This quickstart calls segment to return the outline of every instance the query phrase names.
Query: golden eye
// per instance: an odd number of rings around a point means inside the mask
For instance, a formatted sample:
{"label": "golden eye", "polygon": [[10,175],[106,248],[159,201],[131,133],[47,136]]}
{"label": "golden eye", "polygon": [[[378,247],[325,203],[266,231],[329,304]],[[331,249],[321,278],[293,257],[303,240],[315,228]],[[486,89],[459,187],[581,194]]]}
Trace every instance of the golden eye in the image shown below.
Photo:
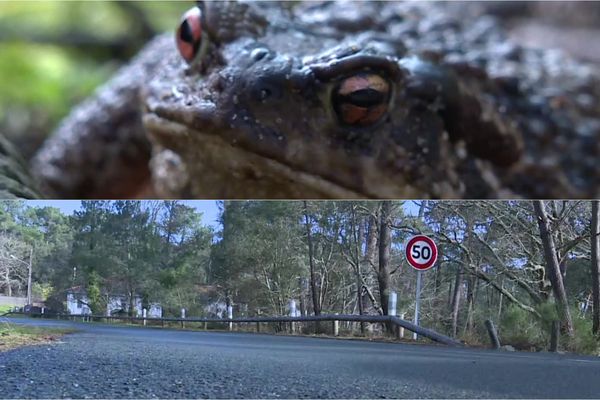
{"label": "golden eye", "polygon": [[176,40],[178,49],[181,55],[187,63],[192,63],[198,55],[202,43],[203,37],[201,18],[201,11],[199,7],[194,7],[186,12],[183,17],[180,25],[176,33]]}
{"label": "golden eye", "polygon": [[368,72],[363,72],[344,79],[334,90],[332,98],[333,107],[337,114],[340,121],[346,125],[359,126],[367,126],[373,124],[382,118],[386,113],[389,105],[390,91],[390,86],[387,80],[379,75]]}

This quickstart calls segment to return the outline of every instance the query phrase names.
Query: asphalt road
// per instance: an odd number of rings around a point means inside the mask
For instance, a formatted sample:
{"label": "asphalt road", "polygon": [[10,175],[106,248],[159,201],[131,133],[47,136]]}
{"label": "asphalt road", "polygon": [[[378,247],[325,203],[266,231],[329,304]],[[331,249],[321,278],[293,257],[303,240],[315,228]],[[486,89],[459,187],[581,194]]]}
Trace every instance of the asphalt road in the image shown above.
{"label": "asphalt road", "polygon": [[81,331],[66,336],[57,344],[33,346],[0,353],[0,398],[156,398],[407,398],[481,398],[523,397],[528,398],[596,398],[600,396],[600,358],[568,355],[500,352],[432,346],[235,333],[214,333],[141,328],[42,320],[10,319],[18,323],[72,326]]}

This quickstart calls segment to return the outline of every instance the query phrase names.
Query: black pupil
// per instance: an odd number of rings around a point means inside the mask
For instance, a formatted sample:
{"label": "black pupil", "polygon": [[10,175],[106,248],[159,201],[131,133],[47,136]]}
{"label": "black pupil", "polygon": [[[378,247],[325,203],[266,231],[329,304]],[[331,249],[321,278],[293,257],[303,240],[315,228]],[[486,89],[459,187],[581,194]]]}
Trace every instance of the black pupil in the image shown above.
{"label": "black pupil", "polygon": [[370,88],[358,90],[346,95],[342,95],[338,98],[343,102],[350,103],[357,106],[365,108],[381,104],[386,100],[385,94],[377,90]]}
{"label": "black pupil", "polygon": [[182,22],[180,33],[180,39],[185,42],[189,43],[193,43],[194,42],[193,33],[191,28],[190,25],[187,20],[186,20]]}

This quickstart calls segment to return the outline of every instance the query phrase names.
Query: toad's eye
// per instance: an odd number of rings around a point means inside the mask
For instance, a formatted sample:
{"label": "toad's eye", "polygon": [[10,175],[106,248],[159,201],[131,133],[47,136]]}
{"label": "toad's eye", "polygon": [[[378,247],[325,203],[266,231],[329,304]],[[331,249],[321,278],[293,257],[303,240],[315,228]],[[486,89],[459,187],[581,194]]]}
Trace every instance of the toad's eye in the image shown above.
{"label": "toad's eye", "polygon": [[187,63],[192,63],[198,55],[200,51],[203,38],[202,32],[201,11],[199,7],[194,7],[186,12],[183,16],[181,23],[176,33],[177,46],[181,55]]}
{"label": "toad's eye", "polygon": [[341,122],[346,125],[359,126],[367,126],[376,122],[384,115],[385,115],[389,105],[390,93],[390,86],[387,80],[379,75],[367,72],[363,72],[346,78],[334,89],[332,97],[333,106]]}

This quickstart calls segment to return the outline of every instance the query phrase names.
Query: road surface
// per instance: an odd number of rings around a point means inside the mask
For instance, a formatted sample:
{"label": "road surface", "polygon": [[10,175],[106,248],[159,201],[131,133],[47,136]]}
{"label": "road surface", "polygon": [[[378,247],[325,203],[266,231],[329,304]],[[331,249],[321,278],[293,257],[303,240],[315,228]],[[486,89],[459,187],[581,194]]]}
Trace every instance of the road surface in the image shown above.
{"label": "road surface", "polygon": [[155,398],[423,398],[503,398],[507,397],[546,398],[597,398],[600,394],[600,359],[586,356],[500,352],[432,346],[238,333],[197,332],[59,321],[10,318],[17,323],[69,326],[79,329],[78,333],[67,335],[57,344],[33,346],[0,353],[0,398]]}

